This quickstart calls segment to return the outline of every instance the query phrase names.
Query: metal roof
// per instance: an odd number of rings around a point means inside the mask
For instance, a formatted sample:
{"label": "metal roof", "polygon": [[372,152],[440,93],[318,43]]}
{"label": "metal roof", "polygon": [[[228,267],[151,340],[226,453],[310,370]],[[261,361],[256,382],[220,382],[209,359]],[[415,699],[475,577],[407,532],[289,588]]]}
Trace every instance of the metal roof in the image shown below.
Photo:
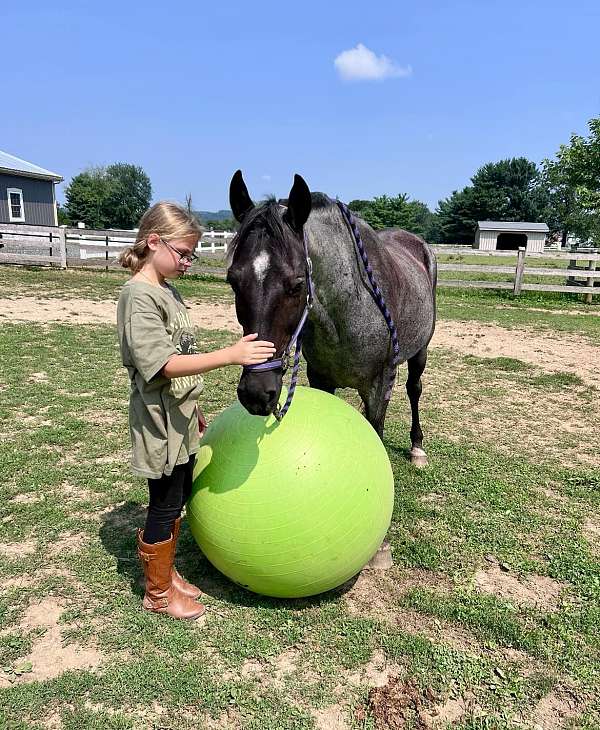
{"label": "metal roof", "polygon": [[500,231],[523,232],[549,232],[549,229],[546,223],[520,222],[498,221],[478,221],[478,226],[479,230],[493,230]]}
{"label": "metal roof", "polygon": [[7,172],[28,177],[46,179],[59,182],[63,180],[62,176],[0,150],[0,172]]}

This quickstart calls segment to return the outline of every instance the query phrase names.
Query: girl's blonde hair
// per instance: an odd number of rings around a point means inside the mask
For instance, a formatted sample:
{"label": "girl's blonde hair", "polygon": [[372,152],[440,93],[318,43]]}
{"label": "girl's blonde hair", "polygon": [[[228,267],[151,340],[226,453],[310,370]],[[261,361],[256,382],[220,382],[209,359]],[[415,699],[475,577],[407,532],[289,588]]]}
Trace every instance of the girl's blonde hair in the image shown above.
{"label": "girl's blonde hair", "polygon": [[118,258],[119,263],[125,268],[129,269],[134,273],[138,272],[143,266],[150,250],[147,245],[147,237],[152,233],[156,233],[161,239],[172,240],[194,236],[199,239],[202,234],[202,229],[197,219],[192,214],[176,203],[162,201],[157,203],[147,210],[141,219],[135,243],[122,251]]}

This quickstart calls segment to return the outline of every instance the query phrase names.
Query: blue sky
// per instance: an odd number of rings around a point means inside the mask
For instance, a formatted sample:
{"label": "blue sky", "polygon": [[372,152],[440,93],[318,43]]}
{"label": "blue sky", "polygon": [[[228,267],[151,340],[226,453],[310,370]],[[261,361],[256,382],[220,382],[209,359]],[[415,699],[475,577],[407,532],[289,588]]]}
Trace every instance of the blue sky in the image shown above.
{"label": "blue sky", "polygon": [[393,2],[257,2],[153,2],[1,3],[0,26],[4,64],[0,148],[71,178],[86,167],[120,161],[142,165],[152,179],[154,199],[182,200],[191,192],[195,208],[212,210],[227,206],[229,179],[241,167],[253,197],[287,194],[295,171],[303,175],[311,188],[347,200],[404,192],[431,205],[466,184],[478,166],[488,161],[523,155],[537,162],[553,154],[572,132],[585,133],[587,119],[600,114],[600,4],[599,0],[549,1],[508,0]]}

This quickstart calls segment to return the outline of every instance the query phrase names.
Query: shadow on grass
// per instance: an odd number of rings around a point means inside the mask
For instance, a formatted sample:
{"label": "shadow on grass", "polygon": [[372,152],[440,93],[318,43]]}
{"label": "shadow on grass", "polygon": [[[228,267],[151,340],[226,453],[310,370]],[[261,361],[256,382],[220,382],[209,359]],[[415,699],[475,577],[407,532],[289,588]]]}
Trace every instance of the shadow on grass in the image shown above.
{"label": "shadow on grass", "polygon": [[[184,519],[182,524],[177,553],[176,563],[180,572],[185,578],[201,588],[204,594],[214,600],[244,607],[301,610],[311,607],[315,607],[339,600],[340,596],[349,591],[357,580],[358,574],[337,588],[320,595],[298,599],[277,599],[255,594],[233,583],[214,568],[204,556],[196,544]],[[140,504],[128,501],[103,515],[103,520],[99,532],[100,538],[106,550],[117,558],[117,572],[128,579],[133,593],[142,597],[143,593],[142,571],[136,553],[136,532],[138,527],[143,527],[146,517],[146,509]]]}

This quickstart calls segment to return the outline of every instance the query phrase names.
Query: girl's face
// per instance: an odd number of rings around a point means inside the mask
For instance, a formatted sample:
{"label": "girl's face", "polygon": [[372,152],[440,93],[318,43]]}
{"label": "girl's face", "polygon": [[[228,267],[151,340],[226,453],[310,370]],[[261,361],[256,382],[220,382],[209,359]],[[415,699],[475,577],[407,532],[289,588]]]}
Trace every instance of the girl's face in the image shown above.
{"label": "girl's face", "polygon": [[153,254],[150,262],[157,274],[164,279],[177,278],[185,273],[190,267],[195,257],[194,252],[198,242],[197,236],[192,236],[169,240],[162,238],[154,233],[148,236],[147,243]]}

